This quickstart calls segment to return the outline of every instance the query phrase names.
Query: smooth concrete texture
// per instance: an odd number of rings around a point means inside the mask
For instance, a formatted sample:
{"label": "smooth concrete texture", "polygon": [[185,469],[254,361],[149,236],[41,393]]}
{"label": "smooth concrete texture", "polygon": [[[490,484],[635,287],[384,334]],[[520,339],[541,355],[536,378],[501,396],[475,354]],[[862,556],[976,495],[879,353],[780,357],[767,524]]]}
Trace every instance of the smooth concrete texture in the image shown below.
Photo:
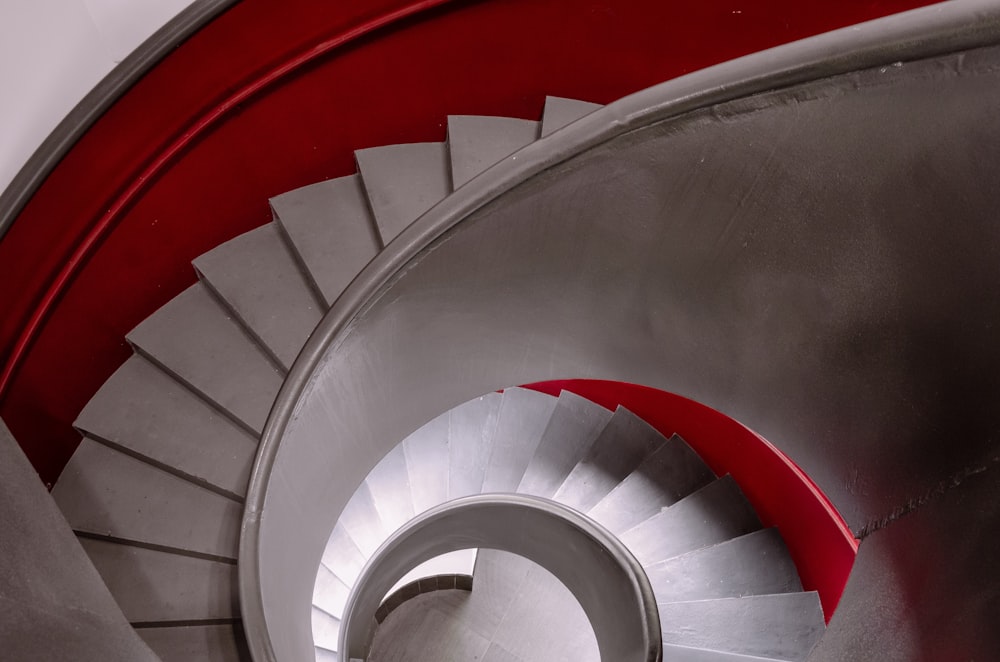
{"label": "smooth concrete texture", "polygon": [[644,566],[659,603],[797,592],[802,590],[797,570],[777,529],[768,528],[741,536],[658,563]]}
{"label": "smooth concrete texture", "polygon": [[496,393],[491,393],[472,400],[449,412],[449,465],[448,498],[452,499],[481,493],[484,477],[490,461],[502,396]]}
{"label": "smooth concrete texture", "polygon": [[282,381],[282,375],[259,345],[255,343],[201,283],[191,286],[137,326],[127,337],[137,350],[183,382],[252,432],[260,433]]}
{"label": "smooth concrete texture", "polygon": [[561,97],[547,96],[543,112],[543,117],[541,122],[540,137],[544,137],[565,126],[593,112],[601,107],[599,104]]}
{"label": "smooth concrete texture", "polygon": [[557,398],[535,391],[519,388],[508,388],[504,391],[498,418],[493,451],[483,481],[483,492],[506,492],[515,491],[540,442],[557,403]]}
{"label": "smooth concrete texture", "polygon": [[752,507],[746,500],[731,477],[725,476],[688,496],[619,536],[621,540],[644,566],[660,562],[701,548],[720,543],[757,530],[762,527]]}
{"label": "smooth concrete texture", "polygon": [[242,511],[242,504],[85,437],[52,491],[52,495],[74,530],[97,536],[104,536],[228,559],[236,559]]}
{"label": "smooth concrete texture", "polygon": [[448,499],[450,459],[449,438],[450,412],[445,412],[412,433],[402,443],[407,464],[410,469],[409,479],[414,513],[419,514]]}
{"label": "smooth concrete texture", "polygon": [[100,539],[82,538],[81,543],[128,620],[133,624],[158,625],[167,622],[188,622],[239,618],[239,611],[235,563],[209,560],[176,553],[154,550]]}
{"label": "smooth concrete texture", "polygon": [[[939,660],[1000,660],[1000,630],[992,625],[1000,609],[1000,580],[996,571],[1000,539],[1000,450],[984,456],[968,470],[943,481],[904,511],[894,513],[863,540],[841,602],[811,659],[816,662],[848,662],[862,658],[888,662],[935,662]],[[992,622],[986,625],[982,614],[992,614]],[[942,600],[941,595],[952,595],[962,599]]]}
{"label": "smooth concrete texture", "polygon": [[406,227],[452,191],[447,145],[443,143],[413,143],[361,149],[356,152],[357,164],[379,232],[382,245],[388,244]]}
{"label": "smooth concrete texture", "polygon": [[448,145],[450,157],[452,185],[455,190],[488,168],[535,140],[539,137],[540,122],[510,118],[461,115],[448,117]]}
{"label": "smooth concrete texture", "polygon": [[403,445],[397,445],[369,474],[365,479],[373,501],[378,518],[384,523],[386,531],[394,530],[413,517],[414,509],[409,478],[409,471]]}
{"label": "smooth concrete texture", "polygon": [[634,470],[655,450],[667,442],[662,435],[641,419],[622,407],[618,407],[591,447],[566,478],[552,498],[559,502],[585,512],[597,504]]}
{"label": "smooth concrete texture", "polygon": [[115,372],[87,404],[76,420],[75,426],[87,435],[143,458],[161,468],[203,485],[211,486],[229,495],[240,498],[244,496],[257,444],[256,438],[158,367],[139,355],[133,355]]}
{"label": "smooth concrete texture", "polygon": [[507,662],[600,662],[596,639],[583,611],[570,592],[548,572],[523,558],[494,550],[483,550],[477,564],[474,591],[439,591],[420,595],[397,608],[378,629],[369,662],[440,662],[444,660]]}
{"label": "smooth concrete texture", "polygon": [[308,337],[328,307],[314,291],[301,270],[277,225],[270,223],[243,234],[198,257],[193,263],[201,279],[253,336],[285,370],[289,368]]}
{"label": "smooth concrete texture", "polygon": [[169,627],[143,628],[138,631],[139,635],[160,658],[162,662],[251,662],[251,657],[246,647],[242,626],[238,623],[232,624],[192,625]]}
{"label": "smooth concrete texture", "polygon": [[688,602],[658,604],[663,624],[663,643],[697,647],[796,662],[803,662],[824,632],[823,614],[817,594],[812,592],[763,595]]}
{"label": "smooth concrete texture", "polygon": [[343,525],[339,522],[334,528],[329,538],[322,557],[322,565],[331,571],[346,584],[353,585],[362,569],[366,558],[358,548]]}
{"label": "smooth concrete texture", "polygon": [[9,662],[36,662],[40,660],[61,660],[141,662],[155,662],[156,657],[131,628],[98,573],[90,562],[64,518],[4,424],[0,421],[0,534],[0,657]]}
{"label": "smooth concrete texture", "polygon": [[282,194],[270,200],[275,219],[290,241],[291,247],[308,277],[322,294],[327,306],[331,305],[354,277],[382,248],[360,177],[356,174],[314,184]]}
{"label": "smooth concrete texture", "polygon": [[716,476],[696,453],[678,435],[674,436],[648,456],[625,479],[588,511],[588,515],[613,532],[621,533],[655,515],[660,511],[715,480]]}
{"label": "smooth concrete texture", "polygon": [[560,395],[541,440],[519,483],[518,492],[548,498],[555,494],[566,478],[578,463],[588,452],[612,417],[612,412],[586,399],[564,390]]}

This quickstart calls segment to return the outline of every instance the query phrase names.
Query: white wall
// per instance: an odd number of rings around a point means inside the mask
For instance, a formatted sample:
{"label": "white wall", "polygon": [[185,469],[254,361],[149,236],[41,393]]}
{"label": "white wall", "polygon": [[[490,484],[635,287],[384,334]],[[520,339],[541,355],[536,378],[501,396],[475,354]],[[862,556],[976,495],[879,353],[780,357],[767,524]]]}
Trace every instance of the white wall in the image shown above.
{"label": "white wall", "polygon": [[155,31],[189,4],[193,0],[0,0],[0,190],[4,190],[28,158],[72,108],[118,63]]}

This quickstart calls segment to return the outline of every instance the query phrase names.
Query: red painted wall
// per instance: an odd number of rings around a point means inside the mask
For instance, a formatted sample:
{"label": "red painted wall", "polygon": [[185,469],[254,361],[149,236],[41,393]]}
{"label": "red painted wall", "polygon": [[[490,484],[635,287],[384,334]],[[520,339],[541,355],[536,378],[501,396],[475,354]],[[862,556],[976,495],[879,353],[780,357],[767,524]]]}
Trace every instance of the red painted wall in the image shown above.
{"label": "red painted wall", "polygon": [[46,483],[54,482],[79,440],[70,423],[91,395],[129,354],[123,334],[195,279],[188,261],[220,242],[270,220],[266,198],[304,184],[353,172],[352,150],[381,144],[444,139],[446,114],[490,114],[538,118],[545,93],[604,102],[707,65],[820,32],[924,4],[927,0],[844,0],[810,4],[785,0],[670,2],[659,0],[459,0],[332,2],[321,0],[243,0],[179,47],[120,99],[73,148],[28,204],[0,244],[0,260],[9,275],[0,281],[0,412]]}

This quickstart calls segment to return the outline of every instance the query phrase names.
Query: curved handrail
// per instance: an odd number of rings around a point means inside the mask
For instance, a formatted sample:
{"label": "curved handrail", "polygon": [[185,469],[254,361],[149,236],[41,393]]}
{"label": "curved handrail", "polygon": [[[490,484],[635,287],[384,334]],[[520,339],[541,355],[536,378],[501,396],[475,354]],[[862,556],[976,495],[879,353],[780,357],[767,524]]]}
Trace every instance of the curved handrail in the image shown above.
{"label": "curved handrail", "polygon": [[773,48],[680,77],[621,99],[511,155],[436,205],[399,234],[352,282],[327,313],[304,346],[282,386],[264,428],[247,493],[239,554],[239,581],[241,610],[252,654],[258,662],[277,660],[267,627],[260,581],[260,524],[268,486],[284,432],[305,389],[324,356],[345,337],[353,320],[378,297],[407,264],[453,227],[497,197],[529,179],[589,149],[644,126],[749,95],[872,67],[970,49],[1000,42],[1000,6],[989,0],[958,0],[898,14]]}
{"label": "curved handrail", "polygon": [[346,652],[350,659],[367,657],[375,630],[375,614],[387,590],[413,566],[443,553],[468,547],[493,548],[527,557],[556,576],[580,602],[594,630],[602,659],[626,662],[660,662],[662,655],[660,624],[653,590],[639,562],[615,536],[578,512],[546,499],[514,494],[486,494],[457,499],[425,512],[396,531],[367,563],[346,602],[338,649]]}

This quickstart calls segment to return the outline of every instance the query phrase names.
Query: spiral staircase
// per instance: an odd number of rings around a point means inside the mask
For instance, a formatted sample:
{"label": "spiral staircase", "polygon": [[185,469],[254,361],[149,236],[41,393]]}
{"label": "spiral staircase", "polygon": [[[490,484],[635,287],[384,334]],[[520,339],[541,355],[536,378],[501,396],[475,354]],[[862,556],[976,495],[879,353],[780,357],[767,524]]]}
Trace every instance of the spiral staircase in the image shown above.
{"label": "spiral staircase", "polygon": [[[310,333],[353,277],[384,246],[429,208],[500,160],[517,158],[518,150],[595,110],[595,104],[550,97],[540,122],[494,117],[450,117],[447,142],[379,147],[357,152],[359,174],[309,186],[272,199],[275,221],[225,243],[193,262],[200,280],[141,324],[127,337],[135,352],[81,412],[76,425],[85,438],[51,492],[129,621],[163,660],[232,659],[243,657],[235,570],[244,496],[258,437],[283,380]],[[436,418],[401,442],[372,471],[343,510],[320,565],[312,614],[317,660],[335,660],[343,607],[362,567],[394,530],[429,508],[469,494],[514,492],[543,497],[582,511],[620,538],[647,569],[659,602],[665,643],[672,659],[737,659],[748,654],[783,660],[803,660],[825,627],[817,593],[802,593],[796,570],[775,529],[764,529],[731,477],[717,477],[680,438],[666,439],[623,407],[613,412],[567,391],[558,398],[530,390],[514,388],[475,399]]]}
{"label": "spiral staircase", "polygon": [[[339,659],[356,580],[398,529],[462,497],[516,492],[572,508],[613,535],[643,567],[655,595],[665,660],[803,660],[867,649],[877,637],[863,615],[908,612],[913,595],[944,595],[942,604],[923,603],[914,624],[953,608],[970,653],[938,646],[923,627],[888,631],[901,659],[970,659],[1000,647],[974,627],[988,607],[990,579],[964,603],[945,584],[987,569],[983,554],[996,523],[989,472],[1000,461],[984,408],[994,381],[978,372],[990,364],[994,306],[977,295],[998,281],[986,219],[995,207],[995,187],[967,185],[994,162],[997,13],[927,11],[853,33],[820,37],[675,81],[605,106],[549,96],[539,121],[466,115],[449,117],[446,142],[377,146],[356,151],[357,172],[273,197],[273,222],[231,239],[193,261],[198,281],[128,333],[132,353],[76,418],[82,441],[51,493],[128,622],[162,660]],[[680,437],[659,434],[652,420],[577,394],[516,386],[569,376],[596,377],[687,394],[752,423],[810,470],[864,542],[834,644],[823,648],[825,598],[804,588],[781,535],[760,522],[774,519],[773,503],[749,503],[732,477],[712,471]],[[942,520],[977,535],[950,539],[956,563],[945,563],[932,530]],[[950,456],[939,442],[945,420],[969,440]],[[928,561],[914,561],[895,532],[924,540]],[[422,589],[389,592],[382,617]],[[866,609],[869,585],[891,596]],[[868,483],[875,468],[886,473],[885,486]],[[940,394],[967,388],[965,402]],[[960,219],[943,232],[940,217]]]}

